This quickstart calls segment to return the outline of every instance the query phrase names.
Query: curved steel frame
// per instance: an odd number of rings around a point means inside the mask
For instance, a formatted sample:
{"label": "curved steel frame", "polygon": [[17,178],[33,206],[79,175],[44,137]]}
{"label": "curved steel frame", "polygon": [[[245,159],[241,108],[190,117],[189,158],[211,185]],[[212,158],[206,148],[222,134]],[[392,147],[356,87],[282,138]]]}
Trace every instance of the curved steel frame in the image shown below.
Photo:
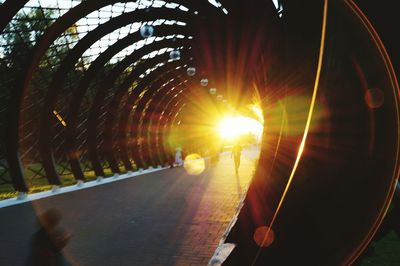
{"label": "curved steel frame", "polygon": [[[7,117],[5,137],[7,160],[15,189],[19,191],[28,191],[25,181],[19,154],[19,122],[22,99],[30,83],[30,79],[46,51],[54,41],[74,23],[99,8],[117,3],[126,3],[131,1],[125,0],[101,0],[99,1],[83,2],[72,8],[50,26],[39,40],[26,59],[26,67],[22,74],[24,78],[15,82],[15,87],[12,91],[12,98]],[[135,21],[150,20],[155,20],[161,17],[168,19],[184,21],[189,24],[195,14],[178,9],[162,8],[153,8],[150,13],[145,10],[136,10],[111,19],[88,34],[72,49],[53,77],[53,81],[49,87],[40,121],[40,151],[48,180],[52,184],[60,184],[60,179],[55,167],[51,146],[48,142],[52,136],[50,120],[52,111],[57,99],[65,74],[71,69],[87,48],[93,43],[111,31]],[[76,179],[85,179],[79,161],[74,152],[78,143],[75,143],[77,116],[81,100],[88,86],[98,70],[102,68],[112,55],[127,46],[130,38],[126,37],[112,46],[95,61],[73,93],[73,99],[78,100],[71,102],[67,118],[71,126],[67,128],[67,137],[69,141],[65,150],[74,175]],[[0,30],[4,28],[16,14],[28,1],[24,0],[19,1],[7,0],[0,6]],[[178,0],[173,2],[199,11],[203,13],[207,12],[212,13],[218,12],[211,6],[207,5],[201,6],[193,5],[184,1]],[[98,158],[93,149],[89,154],[96,175],[104,175],[103,167],[98,163]],[[184,34],[179,25],[167,26],[162,25],[156,27],[158,33],[167,33],[167,28],[175,29],[174,34]],[[119,171],[112,159],[110,165],[115,172]],[[124,164],[127,169],[131,169],[126,157],[124,157]],[[95,121],[93,111],[90,119]],[[88,142],[92,142],[93,138],[88,137]],[[94,124],[90,123],[89,128]],[[95,143],[91,143],[92,148]]]}
{"label": "curved steel frame", "polygon": [[[134,123],[136,131],[134,131],[132,127],[131,131],[134,135],[133,139],[141,140],[138,144],[138,152],[140,156],[140,163],[143,167],[147,167],[149,164],[154,166],[156,164],[152,157],[156,157],[156,154],[152,153],[151,152],[152,156],[150,156],[149,150],[145,149],[145,139],[142,135],[142,128],[145,127],[150,118],[148,115],[150,111],[148,109],[152,99],[157,99],[157,93],[163,92],[164,90],[169,91],[170,86],[174,86],[180,83],[183,76],[184,75],[180,75],[174,71],[172,71],[155,82],[150,86],[147,91],[142,98],[137,101],[135,110],[131,116],[138,123]],[[147,122],[144,121],[147,120]]]}
{"label": "curved steel frame", "polygon": [[[67,129],[67,141],[68,147],[66,152],[70,154],[76,154],[77,147],[76,138],[77,137],[76,128],[78,120],[78,116],[84,96],[88,88],[95,78],[99,68],[101,68],[116,54],[121,50],[135,42],[142,39],[138,32],[128,35],[111,46],[98,57],[90,66],[74,91],[66,119],[69,125]],[[166,40],[155,42],[142,48],[133,55],[128,56],[123,62],[119,62],[119,64],[125,65],[119,69],[126,69],[131,63],[147,53],[158,49],[170,45],[170,41]],[[160,35],[169,35],[184,30],[173,27],[160,25],[156,27],[156,32]],[[71,165],[79,165],[78,157],[70,156],[69,160]],[[80,167],[76,167],[74,173],[75,176],[84,176]],[[94,170],[98,176],[103,176],[102,168],[98,168]],[[125,165],[128,170],[129,166]]]}
{"label": "curved steel frame", "polygon": [[[141,116],[146,116],[142,119],[149,122],[142,127],[140,138],[145,138],[144,145],[145,153],[149,154],[153,153],[157,155],[152,157],[154,161],[152,165],[160,165],[165,164],[163,157],[164,155],[160,153],[159,149],[157,148],[159,145],[159,128],[157,127],[155,122],[159,120],[162,112],[167,107],[166,103],[167,103],[166,99],[170,99],[170,94],[180,90],[185,92],[188,88],[188,80],[183,80],[171,88],[167,90],[167,91],[156,104],[153,104],[151,111],[144,114]],[[161,94],[158,91],[157,94]]]}
{"label": "curved steel frame", "polygon": [[[164,16],[161,9],[154,12],[147,12],[143,10],[130,12],[109,20],[109,21],[101,25],[89,33],[83,38],[79,42],[70,52],[64,60],[58,70],[55,74],[48,88],[40,123],[40,151],[42,158],[42,163],[46,172],[47,177],[50,183],[60,184],[60,180],[55,166],[52,152],[48,140],[52,139],[51,122],[52,111],[54,108],[58,94],[62,88],[62,85],[68,71],[73,68],[77,61],[88,48],[99,39],[114,30],[133,22],[145,20],[143,19],[155,20],[160,17],[168,19],[168,16]],[[109,164],[113,172],[120,173],[115,159],[111,152],[106,152]],[[71,166],[76,178],[83,179],[83,175],[79,169],[79,164],[73,159]],[[179,13],[168,13],[169,19],[179,17]],[[96,106],[99,106],[104,99],[100,99],[99,97],[96,102]],[[147,49],[149,53],[152,50]],[[132,168],[128,166],[130,171]]]}

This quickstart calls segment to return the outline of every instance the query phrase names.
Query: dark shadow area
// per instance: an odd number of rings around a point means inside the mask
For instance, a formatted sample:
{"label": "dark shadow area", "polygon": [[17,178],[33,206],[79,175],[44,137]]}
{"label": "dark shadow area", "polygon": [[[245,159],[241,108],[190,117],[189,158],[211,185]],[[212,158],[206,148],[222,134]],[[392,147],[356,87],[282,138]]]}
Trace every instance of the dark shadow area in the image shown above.
{"label": "dark shadow area", "polygon": [[[181,250],[187,243],[190,225],[196,223],[193,219],[198,210],[199,202],[212,176],[209,171],[199,176],[187,176],[181,166],[172,169],[96,187],[60,195],[35,201],[31,204],[24,204],[0,209],[0,214],[2,221],[0,232],[2,239],[0,246],[3,251],[0,255],[0,265],[24,265],[28,257],[31,246],[32,235],[37,229],[37,215],[48,209],[57,208],[63,216],[62,224],[72,233],[73,237],[62,253],[72,265],[174,265],[176,260],[186,256]],[[214,250],[209,250],[210,255],[204,254],[204,260],[208,260]],[[191,243],[199,247],[200,243]],[[33,238],[39,237],[36,232]],[[41,248],[36,245],[32,248]],[[190,255],[196,257],[195,253]]]}

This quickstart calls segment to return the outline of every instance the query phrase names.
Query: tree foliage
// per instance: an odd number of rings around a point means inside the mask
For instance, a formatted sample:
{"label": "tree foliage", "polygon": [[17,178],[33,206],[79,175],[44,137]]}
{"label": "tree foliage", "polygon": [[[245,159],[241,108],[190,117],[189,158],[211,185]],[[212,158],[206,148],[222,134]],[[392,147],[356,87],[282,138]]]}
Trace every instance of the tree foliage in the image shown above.
{"label": "tree foliage", "polygon": [[[21,74],[23,69],[30,62],[27,62],[30,53],[44,33],[53,23],[58,18],[58,14],[52,9],[48,9],[37,7],[33,8],[25,8],[16,14],[12,20],[0,34],[0,178],[6,174],[6,163],[3,147],[5,123],[10,105],[10,96],[13,91],[17,89],[16,82],[22,78]],[[70,49],[72,43],[78,40],[77,25],[72,25],[67,31],[50,46],[31,80],[30,95],[36,94],[40,100],[45,95],[48,83],[51,79],[54,72],[54,68],[59,64]],[[21,110],[24,114],[25,119],[32,119],[38,112],[30,110]],[[32,104],[36,104],[34,97],[29,97]],[[35,131],[30,126],[27,131]],[[38,104],[34,109],[40,108]],[[5,167],[1,167],[2,163]]]}

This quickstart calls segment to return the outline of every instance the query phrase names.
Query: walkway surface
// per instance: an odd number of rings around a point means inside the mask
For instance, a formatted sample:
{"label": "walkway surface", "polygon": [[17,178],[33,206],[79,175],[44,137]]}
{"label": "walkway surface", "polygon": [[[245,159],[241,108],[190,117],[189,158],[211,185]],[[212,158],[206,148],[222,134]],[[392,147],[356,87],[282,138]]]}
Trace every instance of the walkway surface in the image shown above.
{"label": "walkway surface", "polygon": [[244,150],[238,178],[234,175],[233,162],[228,153],[222,154],[218,163],[211,167],[207,161],[205,171],[198,176],[188,175],[183,167],[168,169],[123,180],[95,187],[55,196],[23,204],[0,209],[0,265],[22,265],[27,256],[29,248],[30,238],[37,228],[35,223],[36,215],[51,207],[55,207],[61,210],[63,214],[62,226],[72,233],[73,237],[64,251],[66,257],[74,265],[207,265],[238,207],[242,193],[246,191],[253,173],[258,154],[257,150]]}

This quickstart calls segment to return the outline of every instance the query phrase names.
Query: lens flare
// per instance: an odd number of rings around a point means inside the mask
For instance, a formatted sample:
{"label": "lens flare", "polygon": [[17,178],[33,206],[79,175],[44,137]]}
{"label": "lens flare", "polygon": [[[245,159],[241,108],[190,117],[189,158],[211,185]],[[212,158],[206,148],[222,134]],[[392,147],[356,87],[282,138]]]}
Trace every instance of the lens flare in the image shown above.
{"label": "lens flare", "polygon": [[384,95],[383,91],[377,88],[371,88],[373,89],[368,89],[365,93],[365,101],[368,106],[369,107],[375,109],[381,107],[384,103]]}
{"label": "lens flare", "polygon": [[205,169],[205,160],[198,154],[191,154],[187,156],[186,157],[184,161],[184,168],[189,175],[200,175]]}
{"label": "lens flare", "polygon": [[219,134],[223,138],[232,140],[246,134],[253,134],[259,137],[262,135],[263,127],[261,123],[254,119],[248,117],[242,116],[238,116],[234,117],[226,117],[221,120],[218,127]]}
{"label": "lens flare", "polygon": [[254,233],[253,238],[256,243],[259,247],[267,247],[271,245],[274,241],[275,237],[274,231],[270,227],[266,226],[260,226],[262,227],[258,227]]}

